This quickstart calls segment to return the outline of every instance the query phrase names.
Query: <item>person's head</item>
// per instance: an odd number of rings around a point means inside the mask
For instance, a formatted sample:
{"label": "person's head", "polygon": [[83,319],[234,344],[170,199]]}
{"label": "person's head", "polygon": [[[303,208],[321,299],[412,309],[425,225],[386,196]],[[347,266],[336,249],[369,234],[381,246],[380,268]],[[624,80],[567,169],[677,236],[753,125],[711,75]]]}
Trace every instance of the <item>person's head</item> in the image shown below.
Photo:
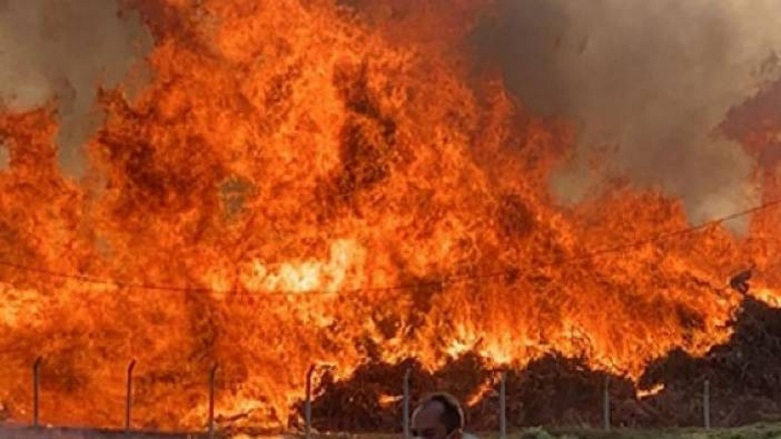
{"label": "person's head", "polygon": [[464,424],[464,413],[457,399],[451,395],[446,393],[435,393],[424,398],[414,412],[412,418],[412,436],[422,439],[456,439],[460,437]]}

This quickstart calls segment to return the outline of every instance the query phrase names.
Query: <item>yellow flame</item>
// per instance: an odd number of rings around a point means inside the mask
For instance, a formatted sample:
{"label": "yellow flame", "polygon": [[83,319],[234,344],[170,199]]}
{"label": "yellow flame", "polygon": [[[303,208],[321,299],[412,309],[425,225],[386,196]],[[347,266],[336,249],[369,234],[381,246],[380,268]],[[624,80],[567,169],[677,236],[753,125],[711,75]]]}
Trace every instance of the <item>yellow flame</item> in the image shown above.
{"label": "yellow flame", "polygon": [[751,295],[770,306],[776,308],[781,308],[781,294],[777,291],[772,289],[766,288],[757,288],[751,290]]}
{"label": "yellow flame", "polygon": [[384,394],[379,396],[378,401],[379,405],[385,407],[393,404],[399,401],[404,397],[400,395],[390,395]]}
{"label": "yellow flame", "polygon": [[641,389],[637,389],[636,395],[638,399],[641,399],[656,395],[661,392],[665,388],[664,384],[658,384],[647,390]]}
{"label": "yellow flame", "polygon": [[281,292],[304,293],[318,291],[332,293],[336,293],[344,284],[349,271],[356,263],[363,253],[363,249],[353,240],[337,240],[331,244],[329,259],[325,261],[320,261],[312,259],[298,262],[284,262],[275,269],[270,267],[259,260],[253,260],[242,274],[240,281],[246,290],[260,292]]}

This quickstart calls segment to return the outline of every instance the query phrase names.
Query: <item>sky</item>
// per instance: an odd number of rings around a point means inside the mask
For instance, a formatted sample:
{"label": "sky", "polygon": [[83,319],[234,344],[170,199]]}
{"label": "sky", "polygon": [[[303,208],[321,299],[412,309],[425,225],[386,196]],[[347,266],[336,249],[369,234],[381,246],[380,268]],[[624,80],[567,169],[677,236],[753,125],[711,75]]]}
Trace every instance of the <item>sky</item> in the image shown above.
{"label": "sky", "polygon": [[[757,202],[757,188],[747,180],[753,165],[738,145],[723,138],[716,128],[730,107],[742,102],[770,80],[780,76],[781,67],[770,61],[774,53],[781,54],[781,0],[497,0],[500,13],[476,32],[478,63],[501,64],[508,87],[529,107],[540,114],[568,117],[578,128],[578,151],[573,160],[560,168],[551,180],[551,189],[562,204],[573,203],[599,191],[600,179],[589,172],[588,164],[597,150],[611,151],[607,157],[610,168],[629,177],[634,186],[660,189],[669,195],[683,198],[693,223],[745,209]],[[82,147],[100,121],[101,115],[94,107],[96,84],[112,86],[143,67],[143,56],[151,48],[151,37],[135,15],[119,18],[114,0],[0,0],[0,104],[12,110],[32,108],[56,98],[62,125],[58,140],[62,166],[69,175],[79,176],[85,167]],[[0,146],[0,167],[7,161],[7,152]]]}
{"label": "sky", "polygon": [[550,186],[562,203],[570,203],[598,190],[599,180],[590,175],[588,164],[595,150],[612,151],[608,156],[611,167],[625,175],[638,187],[662,189],[665,193],[683,198],[692,221],[697,222],[730,213],[757,203],[757,188],[747,182],[753,165],[738,145],[727,140],[716,130],[729,108],[742,102],[781,73],[772,56],[781,52],[781,0],[499,0],[501,12],[497,21],[485,24],[479,45],[483,57],[502,63],[508,86],[537,113],[570,118],[578,128],[579,147],[577,157],[554,176]]}
{"label": "sky", "polygon": [[[62,166],[70,175],[79,176],[84,168],[84,156],[81,151],[84,144],[99,123],[101,115],[94,107],[97,85],[113,86],[126,77],[134,67],[143,68],[143,56],[151,46],[151,38],[137,17],[119,18],[117,2],[113,0],[0,0],[0,105],[13,111],[35,108],[55,98],[62,125],[58,140]],[[0,155],[0,165],[7,154],[3,151]]]}

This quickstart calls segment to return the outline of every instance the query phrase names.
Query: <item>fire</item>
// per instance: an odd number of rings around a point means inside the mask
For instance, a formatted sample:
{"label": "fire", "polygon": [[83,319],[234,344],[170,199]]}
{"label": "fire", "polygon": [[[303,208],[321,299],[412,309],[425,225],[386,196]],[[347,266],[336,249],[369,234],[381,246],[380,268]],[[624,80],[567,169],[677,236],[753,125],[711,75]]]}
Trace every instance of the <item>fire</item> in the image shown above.
{"label": "fire", "polygon": [[[302,399],[307,369],[317,361],[336,364],[336,379],[347,377],[372,351],[391,363],[412,355],[433,370],[455,356],[474,350],[500,367],[520,367],[548,351],[586,358],[592,367],[637,378],[647,363],[678,347],[697,355],[730,337],[727,323],[742,299],[722,282],[752,254],[763,277],[755,282],[757,297],[778,305],[781,274],[778,268],[778,208],[754,214],[748,236],[740,240],[719,224],[657,240],[648,238],[689,228],[681,201],[616,182],[602,195],[568,209],[557,206],[547,191],[550,172],[573,152],[574,131],[568,122],[535,118],[507,94],[496,74],[469,75],[467,50],[456,50],[483,12],[490,13],[488,2],[348,2],[221,0],[127,0],[127,6],[140,9],[157,42],[148,60],[154,78],[138,96],[128,97],[123,88],[101,89],[99,103],[106,119],[85,148],[90,168],[83,181],[67,177],[58,167],[54,140],[58,125],[53,107],[0,115],[0,138],[7,149],[7,165],[0,170],[0,401],[16,420],[28,418],[30,366],[43,355],[41,415],[45,423],[121,426],[125,368],[136,358],[134,425],[150,429],[191,429],[204,427],[208,371],[219,363],[217,405],[220,416],[245,415],[249,424],[283,431],[293,404]],[[766,201],[781,195],[773,184],[764,184]]]}
{"label": "fire", "polygon": [[637,399],[641,399],[656,395],[661,392],[665,388],[664,384],[658,384],[650,388],[645,390],[637,389]]}
{"label": "fire", "polygon": [[[355,278],[360,274],[346,271],[352,266],[353,254],[358,253],[357,245],[353,242],[343,241],[336,241],[331,244],[330,258],[326,261],[319,261],[315,259],[299,263],[283,262],[276,270],[270,269],[260,261],[254,260],[249,264],[246,275],[242,276],[241,283],[246,291],[291,292],[296,292],[300,293],[316,291],[334,293],[338,292],[348,275]],[[214,285],[225,285],[221,281]]]}
{"label": "fire", "polygon": [[781,295],[776,291],[764,288],[760,288],[751,294],[757,299],[764,302],[773,307],[777,308],[781,308]]}
{"label": "fire", "polygon": [[398,395],[386,395],[384,394],[379,396],[378,402],[380,406],[389,406],[394,404],[402,400],[404,396]]}
{"label": "fire", "polygon": [[496,391],[496,379],[489,379],[482,383],[463,403],[468,407],[472,407],[479,403],[482,399],[488,396],[495,397],[497,392]]}

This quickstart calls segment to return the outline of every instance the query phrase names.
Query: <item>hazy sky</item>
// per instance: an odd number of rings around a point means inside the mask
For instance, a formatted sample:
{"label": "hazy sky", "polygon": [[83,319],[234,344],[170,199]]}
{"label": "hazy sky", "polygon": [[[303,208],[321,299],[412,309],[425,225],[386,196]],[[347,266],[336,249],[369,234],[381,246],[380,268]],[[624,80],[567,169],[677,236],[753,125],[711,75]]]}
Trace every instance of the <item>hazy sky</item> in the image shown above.
{"label": "hazy sky", "polygon": [[[585,171],[590,147],[608,145],[617,147],[611,163],[641,187],[662,187],[667,193],[683,197],[694,222],[738,210],[755,202],[755,193],[744,183],[752,165],[737,145],[726,140],[713,131],[728,109],[756,91],[758,84],[780,74],[777,66],[763,64],[775,50],[781,55],[781,0],[499,0],[500,21],[488,24],[480,32],[480,51],[485,62],[502,62],[509,87],[537,112],[568,116],[579,124],[581,149],[577,159],[554,176],[551,186],[562,202],[578,201],[593,183]],[[114,0],[0,0],[0,100],[12,109],[30,108],[58,95],[63,128],[59,139],[63,165],[76,176],[82,164],[80,149],[101,115],[94,113],[95,86],[100,82],[110,85],[122,79],[150,46],[150,37],[136,19],[119,19]],[[0,167],[5,157],[0,147]]]}
{"label": "hazy sky", "polygon": [[113,0],[0,0],[0,103],[13,110],[36,107],[57,96],[62,124],[59,139],[62,163],[69,172],[78,174],[84,159],[79,150],[101,117],[93,111],[97,84],[112,85],[123,79],[130,69],[150,45],[151,39],[136,18],[120,19],[117,14],[117,2]]}
{"label": "hazy sky", "polygon": [[776,50],[781,55],[781,0],[500,0],[502,21],[488,25],[480,46],[488,58],[502,62],[509,86],[537,112],[569,116],[579,123],[580,154],[576,162],[556,175],[551,186],[564,203],[578,200],[591,183],[585,167],[590,146],[616,146],[611,164],[631,176],[633,182],[644,187],[661,187],[668,193],[683,197],[694,222],[732,212],[754,203],[756,194],[744,183],[752,165],[738,145],[727,141],[714,130],[730,106],[737,104],[756,92],[758,85],[779,75],[778,66],[765,63]]}

